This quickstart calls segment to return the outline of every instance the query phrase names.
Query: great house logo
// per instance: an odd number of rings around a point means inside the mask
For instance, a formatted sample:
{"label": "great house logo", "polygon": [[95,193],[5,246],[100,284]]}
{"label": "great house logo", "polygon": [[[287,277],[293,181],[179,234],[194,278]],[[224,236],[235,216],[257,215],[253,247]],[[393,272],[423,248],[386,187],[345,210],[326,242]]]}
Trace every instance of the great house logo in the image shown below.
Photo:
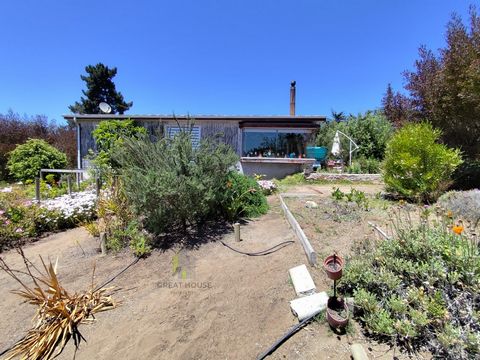
{"label": "great house logo", "polygon": [[188,290],[199,289],[207,289],[212,288],[212,283],[199,281],[196,280],[195,265],[195,260],[184,251],[180,251],[172,257],[171,264],[171,274],[174,279],[167,281],[160,282],[156,285],[161,288],[176,289]]}

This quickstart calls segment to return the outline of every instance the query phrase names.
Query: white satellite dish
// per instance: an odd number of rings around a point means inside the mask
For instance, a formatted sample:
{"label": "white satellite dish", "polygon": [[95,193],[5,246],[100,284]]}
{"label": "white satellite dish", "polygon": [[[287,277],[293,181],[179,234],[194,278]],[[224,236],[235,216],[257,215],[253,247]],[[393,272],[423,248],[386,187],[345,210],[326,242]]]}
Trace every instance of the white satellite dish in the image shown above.
{"label": "white satellite dish", "polygon": [[104,102],[101,102],[99,105],[100,110],[104,113],[109,114],[112,110],[110,105]]}

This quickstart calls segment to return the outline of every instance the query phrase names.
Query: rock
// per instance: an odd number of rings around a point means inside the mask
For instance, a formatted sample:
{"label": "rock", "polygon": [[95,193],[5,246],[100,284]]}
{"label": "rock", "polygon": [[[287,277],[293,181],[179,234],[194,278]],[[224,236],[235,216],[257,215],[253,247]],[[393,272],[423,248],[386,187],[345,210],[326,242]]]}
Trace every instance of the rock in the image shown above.
{"label": "rock", "polygon": [[316,202],[312,201],[306,201],[305,206],[308,208],[318,208],[318,204]]}

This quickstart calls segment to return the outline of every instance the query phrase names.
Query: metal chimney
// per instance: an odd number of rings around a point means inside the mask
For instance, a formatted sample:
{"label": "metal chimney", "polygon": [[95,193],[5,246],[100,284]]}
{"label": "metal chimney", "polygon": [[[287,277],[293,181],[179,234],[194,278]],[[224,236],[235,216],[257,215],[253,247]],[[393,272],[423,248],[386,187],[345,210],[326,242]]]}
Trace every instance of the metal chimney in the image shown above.
{"label": "metal chimney", "polygon": [[290,92],[290,116],[295,116],[295,111],[296,93],[296,81],[292,81],[291,83]]}

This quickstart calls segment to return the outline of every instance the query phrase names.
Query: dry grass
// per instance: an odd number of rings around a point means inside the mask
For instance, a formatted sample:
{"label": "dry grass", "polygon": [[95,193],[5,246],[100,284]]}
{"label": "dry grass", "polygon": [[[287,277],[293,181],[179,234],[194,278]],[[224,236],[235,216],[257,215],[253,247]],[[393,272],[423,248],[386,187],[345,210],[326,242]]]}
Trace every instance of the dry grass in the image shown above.
{"label": "dry grass", "polygon": [[[89,323],[94,321],[94,314],[103,311],[110,310],[116,306],[109,293],[111,289],[95,289],[93,282],[95,266],[92,273],[92,282],[88,291],[70,294],[60,283],[56,271],[57,264],[48,263],[48,266],[40,256],[43,269],[39,269],[29,260],[25,256],[22,250],[18,250],[23,259],[25,267],[24,271],[11,269],[1,257],[0,260],[0,270],[4,271],[21,285],[21,290],[11,291],[20,296],[27,302],[37,307],[33,320],[33,326],[22,339],[15,344],[7,353],[7,360],[17,357],[24,359],[49,359],[60,354],[69,340],[73,339],[76,351],[82,339],[85,340],[79,331],[78,326],[83,323]],[[27,276],[33,284],[29,285],[20,278]]]}

